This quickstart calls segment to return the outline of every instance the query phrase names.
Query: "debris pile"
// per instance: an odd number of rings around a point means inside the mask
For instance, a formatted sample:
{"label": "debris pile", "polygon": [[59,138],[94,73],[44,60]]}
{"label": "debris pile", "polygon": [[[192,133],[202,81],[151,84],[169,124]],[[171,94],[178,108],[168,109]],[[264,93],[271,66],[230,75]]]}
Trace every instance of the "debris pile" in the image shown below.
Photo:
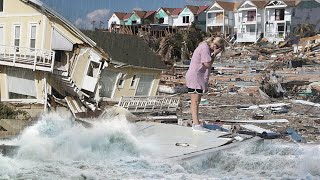
{"label": "debris pile", "polygon": [[[295,44],[289,39],[277,45],[268,42],[263,39],[259,42],[251,45],[235,45],[227,48],[223,55],[214,62],[211,75],[209,81],[209,92],[203,96],[200,106],[200,118],[205,122],[211,124],[219,124],[224,128],[231,130],[237,129],[237,131],[253,132],[264,136],[272,134],[272,137],[290,138],[295,141],[300,142],[309,142],[320,141],[320,70],[320,35],[300,39],[299,43]],[[162,76],[161,83],[163,87],[171,88],[171,91],[158,91],[161,93],[177,94],[181,97],[182,105],[181,112],[178,113],[179,123],[183,125],[190,125],[191,121],[190,109],[190,97],[186,94],[178,94],[187,91],[183,87],[185,81],[184,77],[189,65],[187,61],[183,61],[175,64],[173,69]],[[288,120],[279,122],[279,119]],[[264,119],[264,123],[260,122]]]}

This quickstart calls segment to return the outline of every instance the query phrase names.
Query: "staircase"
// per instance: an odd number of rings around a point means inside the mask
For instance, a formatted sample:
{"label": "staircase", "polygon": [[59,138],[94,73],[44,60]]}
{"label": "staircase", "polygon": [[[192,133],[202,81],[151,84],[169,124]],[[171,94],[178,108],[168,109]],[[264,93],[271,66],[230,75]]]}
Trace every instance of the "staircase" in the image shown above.
{"label": "staircase", "polygon": [[92,111],[94,111],[98,108],[93,104],[91,103],[86,101],[85,98],[89,98],[90,99],[89,95],[83,92],[82,92],[80,88],[78,88],[69,75],[69,73],[63,68],[65,67],[58,67],[60,68],[55,68],[53,72],[53,76],[52,76],[55,83],[53,83],[53,87],[62,94],[66,96],[65,99],[70,110],[74,116],[76,118],[78,113],[86,113],[91,110]]}

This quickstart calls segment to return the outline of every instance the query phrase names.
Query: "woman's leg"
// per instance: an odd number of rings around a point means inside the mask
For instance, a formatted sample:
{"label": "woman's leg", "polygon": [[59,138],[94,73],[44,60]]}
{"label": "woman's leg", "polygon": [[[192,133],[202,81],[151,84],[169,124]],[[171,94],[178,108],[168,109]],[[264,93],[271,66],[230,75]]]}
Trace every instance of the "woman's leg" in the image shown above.
{"label": "woman's leg", "polygon": [[193,93],[191,95],[191,105],[190,107],[192,116],[193,124],[197,125],[201,123],[199,123],[198,112],[199,108],[199,104],[201,100],[201,96],[202,96],[201,94]]}

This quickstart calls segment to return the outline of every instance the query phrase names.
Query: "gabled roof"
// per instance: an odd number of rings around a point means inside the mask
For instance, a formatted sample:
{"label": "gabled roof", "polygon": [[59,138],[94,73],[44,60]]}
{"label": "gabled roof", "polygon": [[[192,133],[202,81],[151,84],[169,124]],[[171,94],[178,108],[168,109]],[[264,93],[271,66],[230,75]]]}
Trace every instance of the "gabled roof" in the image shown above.
{"label": "gabled roof", "polygon": [[265,7],[269,2],[270,1],[260,0],[245,0],[243,1],[238,5],[237,9],[241,7],[245,2],[252,2],[252,4],[256,6],[256,7],[261,9]]}
{"label": "gabled roof", "polygon": [[97,44],[81,32],[78,28],[65,18],[61,15],[52,9],[47,6],[42,2],[39,0],[19,0],[21,1],[29,4],[46,14],[47,14],[52,17],[56,18],[66,25],[68,28],[76,34],[78,35],[78,37],[88,44],[93,47]]}
{"label": "gabled roof", "polygon": [[268,1],[253,0],[252,0],[250,1],[258,8],[264,8],[268,2]]}
{"label": "gabled roof", "polygon": [[199,6],[199,8],[197,12],[197,14],[199,14],[208,9],[209,6],[205,5],[207,6]]}
{"label": "gabled roof", "polygon": [[145,15],[145,14],[148,12],[144,11],[133,10],[133,11],[139,18],[143,19]]}
{"label": "gabled roof", "polygon": [[216,1],[217,4],[221,6],[224,10],[231,11],[232,11],[236,9],[236,3],[230,2],[220,1]]}
{"label": "gabled roof", "polygon": [[159,9],[163,9],[168,15],[171,15],[173,13],[176,8],[166,8],[162,7]]}
{"label": "gabled roof", "polygon": [[175,8],[173,12],[172,11],[172,15],[176,16],[180,14],[183,9],[184,8]]}
{"label": "gabled roof", "polygon": [[288,6],[293,7],[297,5],[299,1],[295,0],[291,0],[293,1],[282,1]]}
{"label": "gabled roof", "polygon": [[127,13],[124,17],[123,19],[125,20],[130,18],[130,17],[132,13]]}
{"label": "gabled roof", "polygon": [[114,12],[115,15],[121,20],[123,20],[127,13],[123,12]]}
{"label": "gabled roof", "polygon": [[209,7],[207,6],[198,6],[186,5],[185,8],[187,8],[195,15],[197,15],[201,13],[207,9]]}
{"label": "gabled roof", "polygon": [[143,18],[147,18],[152,15],[156,13],[156,11],[147,11]]}
{"label": "gabled roof", "polygon": [[125,65],[129,65],[137,67],[148,68],[153,69],[157,69],[162,70],[167,68],[161,58],[154,53],[142,39],[135,35],[122,34],[98,31],[85,30],[84,33],[91,38],[97,42],[97,46],[103,49],[104,52],[111,58],[111,62],[124,64]]}

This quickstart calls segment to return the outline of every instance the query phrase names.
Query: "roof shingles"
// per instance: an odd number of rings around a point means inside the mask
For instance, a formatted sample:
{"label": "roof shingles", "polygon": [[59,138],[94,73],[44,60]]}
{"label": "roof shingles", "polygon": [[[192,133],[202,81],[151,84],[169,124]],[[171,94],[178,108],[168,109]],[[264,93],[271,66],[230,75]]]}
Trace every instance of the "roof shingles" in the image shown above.
{"label": "roof shingles", "polygon": [[160,58],[160,57],[155,54],[142,39],[137,36],[133,35],[121,34],[98,31],[85,30],[84,33],[85,34],[96,42],[98,47],[102,48],[111,58],[111,62],[115,61],[127,64],[138,67],[150,68],[155,69],[166,69],[164,62]]}

